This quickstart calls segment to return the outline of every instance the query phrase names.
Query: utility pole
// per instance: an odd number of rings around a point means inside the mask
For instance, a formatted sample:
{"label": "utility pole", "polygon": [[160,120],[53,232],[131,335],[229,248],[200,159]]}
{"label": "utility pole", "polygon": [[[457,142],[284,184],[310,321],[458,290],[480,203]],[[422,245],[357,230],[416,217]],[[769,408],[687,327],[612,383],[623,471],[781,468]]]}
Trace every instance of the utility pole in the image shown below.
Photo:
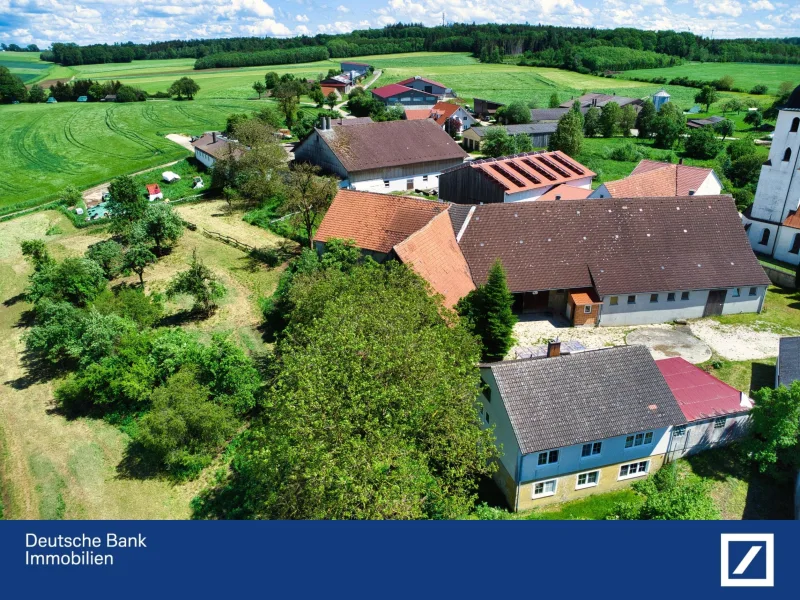
{"label": "utility pole", "polygon": [[445,19],[446,14],[445,11],[443,11],[442,16],[442,26],[444,27],[446,22]]}

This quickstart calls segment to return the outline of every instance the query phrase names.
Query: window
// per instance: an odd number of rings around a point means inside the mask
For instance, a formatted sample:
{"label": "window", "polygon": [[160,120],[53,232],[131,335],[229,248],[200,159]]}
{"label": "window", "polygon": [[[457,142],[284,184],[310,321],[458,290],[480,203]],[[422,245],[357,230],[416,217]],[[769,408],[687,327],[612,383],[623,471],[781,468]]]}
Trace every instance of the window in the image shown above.
{"label": "window", "polygon": [[584,307],[584,314],[591,314],[592,312],[592,307],[591,305],[587,305],[585,306]]}
{"label": "window", "polygon": [[757,288],[755,287],[751,287],[749,290],[749,296],[756,296],[757,294]]}
{"label": "window", "polygon": [[556,491],[557,481],[555,480],[549,480],[547,481],[539,482],[534,484],[533,491],[533,498],[541,497],[550,496],[554,495]]}
{"label": "window", "polygon": [[690,293],[688,292],[682,292],[681,297],[681,299],[682,301],[689,300],[690,296]]}
{"label": "window", "polygon": [[721,418],[716,418],[714,421],[714,428],[717,429],[724,428],[726,424],[727,418],[725,417],[719,417]]}
{"label": "window", "polygon": [[390,183],[390,181],[388,180],[383,180],[384,187],[387,188],[389,187]]}
{"label": "window", "polygon": [[800,117],[795,117],[792,121],[791,127],[790,129],[790,133],[797,132],[800,127]]}
{"label": "window", "polygon": [[651,294],[650,297],[650,302],[653,303],[657,303],[659,298],[659,295],[657,294]]}
{"label": "window", "polygon": [[675,293],[668,293],[667,301],[670,302],[674,302],[676,298],[676,297]]}
{"label": "window", "polygon": [[484,415],[487,426],[490,422],[490,419],[488,411],[486,411]]}
{"label": "window", "polygon": [[676,437],[681,437],[686,434],[685,433],[686,429],[686,425],[682,425],[674,427],[673,432],[673,436]]}
{"label": "window", "polygon": [[643,461],[620,466],[619,479],[624,479],[646,475],[649,469],[649,461]]}
{"label": "window", "polygon": [[430,177],[428,175],[424,175],[422,178],[423,181],[426,182],[428,181],[428,177]]}
{"label": "window", "polygon": [[582,457],[587,457],[600,454],[602,446],[602,442],[595,442],[582,445]]}
{"label": "window", "polygon": [[790,161],[791,157],[791,150],[790,148],[786,148],[783,158],[783,162],[787,162]]}
{"label": "window", "polygon": [[791,253],[796,254],[800,253],[800,232],[799,234],[795,234],[793,241],[792,248],[788,251]]}
{"label": "window", "polygon": [[538,458],[538,465],[543,465],[550,464],[558,462],[559,450],[550,450],[552,451],[539,453]]}
{"label": "window", "polygon": [[634,435],[630,435],[626,437],[625,448],[629,448],[648,444],[652,443],[653,437],[653,431],[647,432],[638,433]]}
{"label": "window", "polygon": [[611,306],[615,306],[618,305],[618,296],[611,296],[610,299],[610,304]]}
{"label": "window", "polygon": [[770,230],[768,229],[764,229],[762,233],[762,237],[759,243],[761,245],[767,245],[769,241],[770,235]]}
{"label": "window", "polygon": [[576,485],[576,489],[579,489],[596,486],[598,484],[599,476],[599,471],[592,471],[577,475]]}
{"label": "window", "polygon": [[735,288],[734,287],[732,296],[735,298],[738,297],[740,297],[740,288]]}
{"label": "window", "polygon": [[636,296],[634,295],[629,295],[627,299],[627,304],[635,304],[636,302]]}

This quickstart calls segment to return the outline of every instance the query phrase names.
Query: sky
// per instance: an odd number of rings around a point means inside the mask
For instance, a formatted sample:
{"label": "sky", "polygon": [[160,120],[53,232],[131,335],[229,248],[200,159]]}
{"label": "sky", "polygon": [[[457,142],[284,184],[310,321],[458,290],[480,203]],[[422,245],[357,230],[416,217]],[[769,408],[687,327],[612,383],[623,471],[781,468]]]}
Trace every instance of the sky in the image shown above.
{"label": "sky", "polygon": [[100,43],[157,41],[175,39],[245,36],[286,36],[349,32],[354,29],[377,28],[396,22],[420,22],[427,25],[441,24],[443,11],[448,22],[488,22],[591,26],[605,28],[628,26],[643,29],[671,29],[720,38],[747,37],[783,37],[800,35],[800,2],[793,0],[519,0],[511,2],[491,0],[260,0],[38,0],[0,0],[0,42],[23,44],[35,43],[43,49],[54,42]]}

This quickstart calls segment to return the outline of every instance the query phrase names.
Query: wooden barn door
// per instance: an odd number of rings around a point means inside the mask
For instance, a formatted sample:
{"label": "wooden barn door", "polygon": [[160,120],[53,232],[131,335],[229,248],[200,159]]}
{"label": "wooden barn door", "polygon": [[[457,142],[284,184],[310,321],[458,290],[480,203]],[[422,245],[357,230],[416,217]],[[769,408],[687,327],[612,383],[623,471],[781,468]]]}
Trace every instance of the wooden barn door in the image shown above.
{"label": "wooden barn door", "polygon": [[721,315],[722,313],[727,291],[728,290],[713,290],[709,291],[707,302],[703,313],[703,317],[715,315]]}

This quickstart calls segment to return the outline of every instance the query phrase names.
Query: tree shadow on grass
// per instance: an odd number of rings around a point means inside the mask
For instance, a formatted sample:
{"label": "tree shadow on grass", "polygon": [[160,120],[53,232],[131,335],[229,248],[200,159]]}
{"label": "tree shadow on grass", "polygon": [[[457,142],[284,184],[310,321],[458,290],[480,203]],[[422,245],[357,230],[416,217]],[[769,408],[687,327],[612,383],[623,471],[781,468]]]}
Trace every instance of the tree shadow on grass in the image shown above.
{"label": "tree shadow on grass", "polygon": [[145,479],[166,478],[161,463],[139,443],[135,441],[131,441],[126,448],[124,454],[123,458],[117,466],[116,470],[118,479]]}
{"label": "tree shadow on grass", "polygon": [[23,390],[37,384],[46,383],[64,375],[70,371],[66,367],[55,365],[40,353],[26,350],[22,354],[21,361],[25,374],[17,378],[5,381],[4,384],[16,390]]}
{"label": "tree shadow on grass", "polygon": [[179,311],[173,314],[162,317],[158,322],[158,327],[177,327],[186,325],[192,323],[200,322],[208,318],[210,315],[189,309]]}
{"label": "tree shadow on grass", "polygon": [[751,367],[751,371],[750,394],[764,387],[773,387],[775,380],[776,365],[752,362]]}
{"label": "tree shadow on grass", "polygon": [[13,306],[18,303],[26,300],[26,296],[24,293],[20,293],[7,299],[2,303],[6,308]]}

